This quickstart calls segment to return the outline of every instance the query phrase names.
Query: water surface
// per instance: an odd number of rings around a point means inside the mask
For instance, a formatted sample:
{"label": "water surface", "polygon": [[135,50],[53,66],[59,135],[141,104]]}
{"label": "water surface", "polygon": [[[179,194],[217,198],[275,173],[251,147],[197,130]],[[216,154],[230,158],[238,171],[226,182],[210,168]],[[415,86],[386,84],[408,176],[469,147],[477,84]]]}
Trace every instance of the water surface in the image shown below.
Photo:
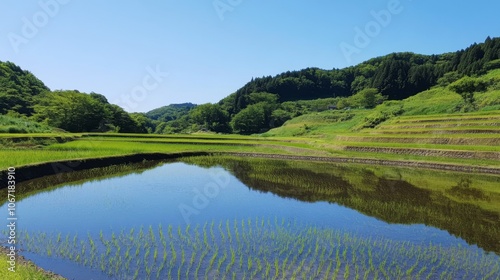
{"label": "water surface", "polygon": [[[21,240],[25,255],[41,266],[71,279],[218,278],[268,278],[272,276],[304,278],[347,277],[398,277],[404,275],[414,277],[499,277],[499,216],[495,209],[497,194],[488,192],[498,181],[498,177],[478,177],[459,174],[427,172],[428,179],[437,183],[433,178],[455,178],[441,190],[416,174],[397,169],[385,169],[381,175],[366,167],[330,164],[230,158],[199,158],[180,162],[172,162],[151,166],[138,172],[122,174],[118,176],[57,186],[49,191],[31,190],[17,205]],[[0,208],[1,213],[7,213],[6,204]],[[457,257],[449,260],[450,251]]]}

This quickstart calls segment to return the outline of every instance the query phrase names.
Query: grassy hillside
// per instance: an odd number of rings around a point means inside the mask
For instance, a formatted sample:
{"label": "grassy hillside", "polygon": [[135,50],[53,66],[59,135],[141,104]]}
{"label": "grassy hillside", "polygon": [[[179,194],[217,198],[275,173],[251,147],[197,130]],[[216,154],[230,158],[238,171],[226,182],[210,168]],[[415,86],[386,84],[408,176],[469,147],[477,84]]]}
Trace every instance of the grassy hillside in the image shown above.
{"label": "grassy hillside", "polygon": [[451,161],[462,160],[473,161],[479,164],[500,165],[500,70],[496,69],[477,79],[491,81],[487,91],[474,93],[476,112],[463,112],[464,100],[460,95],[450,90],[448,86],[438,86],[401,101],[387,101],[373,109],[341,110],[333,110],[302,115],[286,122],[282,127],[272,130],[262,135],[269,137],[298,137],[315,139],[308,142],[312,145],[336,155],[347,155],[359,157],[379,157],[418,160],[428,160],[447,159]]}
{"label": "grassy hillside", "polygon": [[27,118],[20,117],[16,117],[5,115],[0,115],[0,133],[47,133],[55,131],[61,131],[60,129],[56,129],[47,125],[37,122],[35,122]]}

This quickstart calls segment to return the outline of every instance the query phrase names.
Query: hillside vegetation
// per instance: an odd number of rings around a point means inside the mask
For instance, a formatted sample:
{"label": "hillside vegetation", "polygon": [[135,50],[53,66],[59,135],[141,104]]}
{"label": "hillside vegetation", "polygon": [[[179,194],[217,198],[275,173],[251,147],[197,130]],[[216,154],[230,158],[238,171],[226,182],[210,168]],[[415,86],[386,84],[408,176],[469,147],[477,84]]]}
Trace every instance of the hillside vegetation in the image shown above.
{"label": "hillside vegetation", "polygon": [[[215,104],[205,104],[190,111],[184,116],[163,125],[163,130],[157,128],[156,133],[169,132],[192,132],[201,129],[215,132],[247,134],[261,133],[273,128],[279,127],[288,120],[307,113],[324,111],[330,108],[359,108],[370,109],[386,100],[402,100],[437,86],[448,89],[449,99],[456,99],[457,105],[447,110],[448,113],[464,111],[476,111],[475,102],[466,96],[472,94],[467,84],[472,82],[473,91],[483,92],[492,85],[490,80],[485,80],[475,86],[474,82],[479,81],[475,77],[481,76],[489,71],[500,67],[500,38],[487,38],[484,43],[471,45],[468,49],[439,55],[422,55],[411,53],[395,53],[372,59],[355,66],[342,69],[325,70],[316,68],[309,68],[298,71],[290,71],[274,76],[270,76],[253,79],[241,88]],[[419,104],[415,103],[415,112],[427,113],[425,103]],[[493,104],[497,101],[495,96],[482,98],[484,102]],[[464,105],[460,104],[460,95],[469,103]],[[456,87],[447,87],[454,83],[458,83]]]}
{"label": "hillside vegetation", "polygon": [[[263,133],[288,123],[283,129],[293,128],[293,124],[312,117],[300,117],[307,114],[342,109],[347,113],[324,113],[327,123],[341,123],[341,129],[359,129],[373,127],[395,116],[464,112],[473,112],[498,109],[498,72],[492,71],[500,67],[500,38],[487,38],[484,43],[474,44],[464,50],[438,55],[422,55],[411,53],[395,53],[369,60],[358,65],[342,69],[325,70],[316,68],[309,68],[298,71],[289,71],[278,75],[253,79],[241,88],[215,104],[194,105],[190,103],[169,105],[144,113],[128,113],[118,106],[109,103],[104,95],[97,93],[83,93],[76,90],[64,90],[52,91],[33,75],[10,62],[0,62],[0,114],[5,117],[0,119],[0,131],[12,133],[36,133],[49,132],[54,129],[71,132],[112,132],[165,134],[202,132],[249,134]],[[267,135],[310,135],[315,124],[313,120],[298,131],[281,132],[277,130],[270,131]],[[375,108],[370,114],[364,111]]]}

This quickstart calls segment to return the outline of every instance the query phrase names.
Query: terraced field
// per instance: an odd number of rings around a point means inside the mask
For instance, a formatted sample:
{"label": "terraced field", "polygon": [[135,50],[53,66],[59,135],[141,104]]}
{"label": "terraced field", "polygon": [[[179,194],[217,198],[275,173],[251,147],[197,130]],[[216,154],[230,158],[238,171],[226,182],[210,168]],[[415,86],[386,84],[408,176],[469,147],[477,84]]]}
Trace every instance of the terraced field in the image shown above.
{"label": "terraced field", "polygon": [[478,164],[485,163],[495,165],[494,161],[500,161],[500,112],[496,112],[427,116],[405,116],[394,118],[372,129],[366,129],[354,134],[344,134],[336,136],[337,145],[341,146],[343,151],[366,153],[376,153],[402,155],[409,155],[423,157],[441,157],[461,159],[472,159],[477,160]]}

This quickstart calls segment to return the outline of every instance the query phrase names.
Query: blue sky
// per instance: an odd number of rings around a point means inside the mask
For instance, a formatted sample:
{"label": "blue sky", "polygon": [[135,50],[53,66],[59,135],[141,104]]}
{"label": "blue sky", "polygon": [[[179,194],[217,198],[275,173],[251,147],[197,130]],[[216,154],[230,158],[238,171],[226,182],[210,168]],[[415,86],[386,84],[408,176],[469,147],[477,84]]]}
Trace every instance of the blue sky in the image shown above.
{"label": "blue sky", "polygon": [[408,51],[426,54],[443,53],[465,48],[474,42],[483,42],[487,36],[500,37],[500,22],[498,18],[500,2],[489,0],[468,1],[392,0],[297,0],[281,1],[259,0],[165,0],[121,1],[73,0],[32,0],[14,1],[0,0],[0,61],[11,61],[32,72],[52,89],[75,89],[85,92],[93,91],[105,95],[110,102],[120,105],[128,111],[144,112],[171,103],[191,102],[198,103],[216,102],[241,87],[253,77],[278,74],[285,71],[313,67],[328,69],[350,66],[374,57],[394,52]]}

